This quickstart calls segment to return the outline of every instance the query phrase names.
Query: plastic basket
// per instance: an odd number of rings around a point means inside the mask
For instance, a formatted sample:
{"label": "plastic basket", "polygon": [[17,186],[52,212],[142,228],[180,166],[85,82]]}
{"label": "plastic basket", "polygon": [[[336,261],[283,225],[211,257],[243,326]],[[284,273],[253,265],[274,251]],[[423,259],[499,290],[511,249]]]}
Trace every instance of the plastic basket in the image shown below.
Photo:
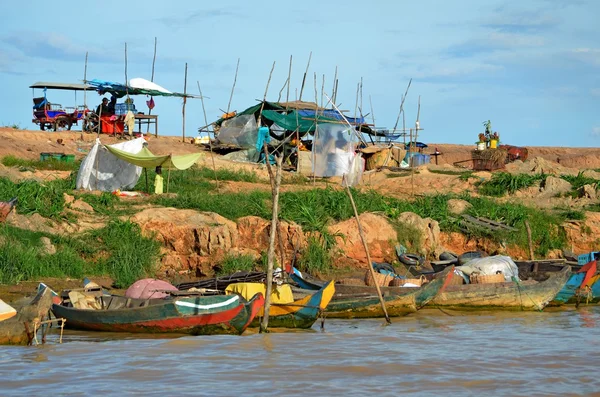
{"label": "plastic basket", "polygon": [[130,110],[134,113],[136,113],[135,105],[134,104],[124,103],[119,103],[115,105],[115,115],[124,115]]}

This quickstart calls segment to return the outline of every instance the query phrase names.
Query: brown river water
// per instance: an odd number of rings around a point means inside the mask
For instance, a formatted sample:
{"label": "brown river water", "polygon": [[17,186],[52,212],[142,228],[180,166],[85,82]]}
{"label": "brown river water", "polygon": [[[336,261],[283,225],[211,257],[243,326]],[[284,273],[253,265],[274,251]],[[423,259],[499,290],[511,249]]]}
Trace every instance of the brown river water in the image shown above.
{"label": "brown river water", "polygon": [[193,396],[272,396],[307,395],[333,396],[464,395],[482,396],[551,395],[600,395],[600,307],[585,307],[578,309],[555,310],[538,313],[485,312],[461,313],[428,309],[407,317],[394,319],[391,326],[382,326],[384,320],[326,320],[323,332],[316,323],[312,331],[262,334],[247,331],[243,336],[176,337],[164,335],[142,336],[129,334],[65,332],[63,344],[57,344],[57,335],[50,335],[47,345],[34,347],[0,347],[0,396],[100,395]]}

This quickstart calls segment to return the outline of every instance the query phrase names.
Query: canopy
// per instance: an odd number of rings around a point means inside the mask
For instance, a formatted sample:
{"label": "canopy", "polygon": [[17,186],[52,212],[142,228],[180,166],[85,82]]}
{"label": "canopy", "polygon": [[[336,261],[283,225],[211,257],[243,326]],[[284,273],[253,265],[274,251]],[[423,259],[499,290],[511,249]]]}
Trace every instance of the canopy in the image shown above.
{"label": "canopy", "polygon": [[184,170],[189,168],[197,162],[201,155],[201,153],[196,153],[181,155],[168,155],[156,156],[146,147],[136,154],[129,153],[110,146],[105,146],[110,152],[120,159],[143,168],[154,168],[161,166],[162,168]]}
{"label": "canopy", "polygon": [[41,89],[48,88],[46,89],[67,90],[81,91],[86,90],[93,90],[96,88],[92,86],[87,84],[56,83],[52,82],[37,82],[33,84],[28,88],[36,88]]}
{"label": "canopy", "polygon": [[263,117],[274,122],[279,126],[287,130],[294,131],[297,129],[301,133],[309,132],[311,133],[315,131],[315,127],[317,123],[330,122],[337,122],[337,120],[317,115],[315,123],[315,115],[313,111],[312,118],[305,117],[295,111],[292,111],[287,114],[280,113],[273,110],[265,110],[262,114]]}
{"label": "canopy", "polygon": [[[124,84],[96,79],[89,81],[87,81],[93,89],[97,90],[101,94],[110,93],[120,98],[126,95],[140,95],[163,96],[177,97],[192,98],[196,98],[196,96],[181,93],[171,92],[157,85],[156,85],[155,89],[134,87],[130,85],[128,86]],[[140,79],[133,79],[131,80],[139,82]]]}

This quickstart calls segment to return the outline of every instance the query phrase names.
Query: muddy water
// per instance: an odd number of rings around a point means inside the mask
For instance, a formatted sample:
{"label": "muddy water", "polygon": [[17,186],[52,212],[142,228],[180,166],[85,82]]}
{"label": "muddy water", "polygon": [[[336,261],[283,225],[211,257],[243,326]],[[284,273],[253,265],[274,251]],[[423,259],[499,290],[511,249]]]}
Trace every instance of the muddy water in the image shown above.
{"label": "muddy water", "polygon": [[287,395],[360,396],[376,394],[382,396],[413,395],[592,395],[600,392],[600,306],[540,313],[445,313],[435,310],[421,311],[415,315],[395,320],[391,326],[383,327],[381,320],[327,320],[323,333],[316,324],[312,332],[258,334],[248,333],[243,336],[179,337],[145,337],[118,334],[67,332],[62,345],[51,343],[41,347],[0,347],[0,395],[140,395],[283,396]]}

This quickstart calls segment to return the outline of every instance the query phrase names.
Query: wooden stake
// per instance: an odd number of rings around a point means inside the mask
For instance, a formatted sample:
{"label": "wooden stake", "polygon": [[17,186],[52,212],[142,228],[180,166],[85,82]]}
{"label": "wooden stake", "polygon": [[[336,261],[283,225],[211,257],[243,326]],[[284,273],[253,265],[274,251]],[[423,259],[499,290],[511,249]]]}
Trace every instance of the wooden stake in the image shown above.
{"label": "wooden stake", "polygon": [[264,310],[264,314],[259,331],[261,332],[268,332],[269,313],[271,305],[271,300],[273,277],[273,271],[275,255],[275,242],[276,232],[278,228],[279,193],[280,187],[282,168],[282,156],[276,156],[277,171],[274,183],[273,202],[272,218],[269,243],[267,271],[267,283]]}
{"label": "wooden stake", "polygon": [[240,58],[238,58],[237,62],[235,75],[233,84],[227,108],[227,112],[225,113],[229,113],[230,111],[230,107],[236,84],[238,72],[239,68]]}
{"label": "wooden stake", "polygon": [[[216,169],[212,145],[212,141],[209,133],[207,129],[207,135],[209,139],[209,148],[213,167],[214,175],[217,187],[217,192],[219,192],[219,182]],[[197,83],[200,96],[203,111],[205,123],[208,126],[207,116],[203,99],[203,96],[199,82],[198,80]]]}
{"label": "wooden stake", "polygon": [[337,79],[338,67],[336,64],[334,76],[333,80],[332,93],[333,102],[335,102],[336,98],[337,86]]}
{"label": "wooden stake", "polygon": [[535,260],[534,255],[534,251],[532,238],[532,234],[529,222],[527,221],[529,220],[525,220],[525,224],[527,233],[528,241],[529,248],[530,260]]}
{"label": "wooden stake", "polygon": [[[292,67],[292,55],[290,55],[290,59],[289,66],[287,84],[286,101],[286,105],[289,101],[289,95],[291,79]],[[287,104],[286,106],[286,111],[287,109]]]}
{"label": "wooden stake", "polygon": [[371,97],[371,95],[369,95],[370,109],[373,122],[374,129],[377,133],[376,127],[376,124],[374,112]]}
{"label": "wooden stake", "polygon": [[[262,123],[262,113],[264,109],[264,105],[267,97],[268,90],[272,76],[276,62],[274,61],[271,69],[263,98],[257,121],[258,125],[258,127],[260,127]],[[268,159],[268,158],[264,159],[267,163]]]}
{"label": "wooden stake", "polygon": [[87,85],[87,72],[88,56],[88,52],[86,51],[85,61],[84,72],[84,81],[83,79],[84,87],[84,112],[86,108],[87,110],[87,101],[86,103],[87,95],[86,88],[85,88]]}
{"label": "wooden stake", "polygon": [[[346,182],[346,191],[351,202],[357,224],[360,237],[364,247],[367,259],[368,265],[369,270],[373,279],[376,280],[375,272],[373,268],[370,255],[365,237],[362,228],[359,217],[353,197],[349,186]],[[383,297],[378,283],[375,283],[376,289],[387,324],[391,324],[391,321],[387,311]],[[343,178],[347,183],[345,174]]]}
{"label": "wooden stake", "polygon": [[182,142],[185,142],[185,114],[186,102],[187,85],[187,72],[188,66],[186,61],[185,65],[184,84],[184,94],[182,110]]}
{"label": "wooden stake", "polygon": [[[154,79],[155,69],[155,65],[157,49],[157,37],[155,37],[154,44],[154,51],[152,64],[151,77],[151,81],[152,83]],[[150,124],[148,121],[147,126],[147,135],[149,132]],[[148,114],[151,115],[152,111],[150,108]],[[157,131],[155,131],[155,135],[157,138]],[[141,134],[141,130],[140,128],[140,132]],[[152,95],[151,98],[152,100]]]}
{"label": "wooden stake", "polygon": [[299,101],[302,101],[302,96],[306,78],[311,60],[312,54],[312,50],[309,55],[309,57],[303,79],[299,96]]}
{"label": "wooden stake", "polygon": [[400,107],[399,113],[393,130],[395,131],[397,127],[399,121],[400,115],[401,114],[403,110],[403,106],[409,89],[412,81],[412,79],[411,77],[407,86],[405,93],[402,97]]}

